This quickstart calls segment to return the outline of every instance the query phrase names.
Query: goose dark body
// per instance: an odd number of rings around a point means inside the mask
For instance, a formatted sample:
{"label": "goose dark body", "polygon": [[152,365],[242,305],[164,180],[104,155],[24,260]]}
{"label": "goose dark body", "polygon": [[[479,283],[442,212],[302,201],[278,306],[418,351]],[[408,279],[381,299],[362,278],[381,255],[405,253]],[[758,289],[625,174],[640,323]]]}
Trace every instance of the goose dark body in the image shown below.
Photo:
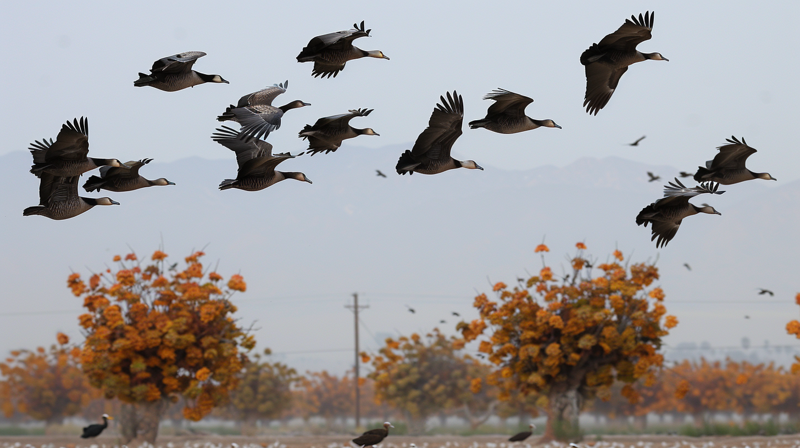
{"label": "goose dark body", "polygon": [[84,427],[82,433],[81,438],[92,438],[96,437],[102,433],[108,426],[108,421],[111,417],[106,414],[102,415],[103,424],[92,424]]}
{"label": "goose dark body", "polygon": [[152,186],[157,186],[176,185],[164,178],[152,180],[139,176],[138,169],[153,160],[151,159],[143,159],[138,161],[130,161],[119,167],[104,166],[100,168],[100,176],[91,176],[82,187],[88,192],[103,189],[116,192],[124,192]]}
{"label": "goose dark body", "polygon": [[756,173],[746,168],[746,161],[748,157],[757,152],[754,148],[750,147],[743,138],[740,140],[733,136],[729,139],[725,139],[729,144],[718,147],[719,153],[715,156],[713,160],[706,162],[706,167],[699,167],[693,178],[698,182],[712,181],[725,185],[729,185],[749,180],[757,179],[776,180],[768,173]]}
{"label": "goose dark body", "polygon": [[23,216],[40,215],[56,220],[60,220],[72,218],[85,212],[97,205],[119,205],[119,203],[107,197],[99,198],[85,198],[78,195],[79,176],[63,177],[55,176],[46,172],[41,174],[39,191],[40,197],[40,205],[26,208],[23,212]]}
{"label": "goose dark body", "polygon": [[336,77],[348,61],[365,57],[370,57],[390,60],[380,50],[366,51],[352,45],[353,40],[363,37],[369,37],[370,30],[365,30],[364,21],[359,25],[354,23],[354,29],[336,32],[318,36],[310,40],[297,57],[297,62],[314,62],[314,67],[312,71],[312,76],[325,78]]}
{"label": "goose dark body", "polygon": [[690,198],[703,193],[716,194],[721,194],[725,191],[717,191],[720,184],[705,183],[693,188],[687,188],[675,177],[675,183],[670,182],[665,188],[664,193],[665,197],[643,208],[636,218],[637,225],[643,225],[647,227],[648,222],[652,224],[652,234],[651,241],[656,240],[656,248],[665,247],[675,236],[684,218],[700,213],[714,214],[721,215],[718,211],[706,204],[698,207],[688,202]]}
{"label": "goose dark body", "polygon": [[370,109],[357,109],[355,110],[349,110],[349,114],[342,114],[318,119],[313,126],[307,124],[299,134],[299,137],[309,140],[309,147],[307,151],[313,155],[323,151],[326,153],[335,152],[341,145],[344,139],[354,138],[360,135],[380,135],[370,128],[360,129],[354,128],[348,124],[353,117],[366,117],[374,110]]}
{"label": "goose dark body", "polygon": [[237,162],[239,167],[236,179],[225,179],[219,186],[220,190],[235,188],[247,191],[259,191],[286,179],[292,179],[312,183],[302,172],[286,172],[276,171],[276,167],[284,161],[295,157],[288,153],[272,155],[273,146],[266,141],[250,138],[226,126],[216,129],[216,133],[212,134],[212,139],[235,152],[237,157]]}
{"label": "goose dark body", "polygon": [[503,89],[499,88],[484,96],[484,99],[494,100],[494,104],[489,107],[485,118],[468,123],[471,129],[476,129],[482,127],[494,132],[505,134],[511,134],[543,127],[562,128],[551,119],[539,120],[531,118],[525,115],[525,109],[534,99]]}
{"label": "goose dark body", "polygon": [[63,125],[55,141],[45,139],[32,143],[29,149],[32,155],[34,163],[29,171],[39,177],[45,172],[55,176],[64,177],[78,176],[87,171],[106,165],[118,168],[122,164],[116,159],[104,159],[88,157],[89,148],[88,139],[88,120],[82,116],[80,120],[76,119]]}
{"label": "goose dark body", "polygon": [[191,70],[197,59],[206,55],[206,53],[197,51],[191,51],[164,57],[154,62],[150,71],[150,76],[139,72],[139,79],[133,82],[135,87],[151,86],[163,91],[172,92],[208,82],[217,83],[230,83],[219,75],[213,74],[205,74]]}
{"label": "goose dark body", "polygon": [[280,128],[283,115],[289,110],[311,105],[300,100],[296,100],[279,107],[272,106],[273,99],[286,92],[288,85],[287,81],[241,97],[237,105],[231,105],[218,117],[218,121],[234,121],[240,123],[242,127],[241,131],[244,135],[258,139],[265,137],[274,130]]}
{"label": "goose dark body", "polygon": [[389,429],[394,427],[388,422],[383,423],[383,428],[374,429],[366,431],[360,436],[352,440],[352,442],[359,446],[371,446],[376,445],[383,441],[389,434]]}
{"label": "goose dark body", "polygon": [[396,168],[397,173],[402,175],[406,173],[437,174],[454,168],[484,169],[471,160],[460,161],[451,157],[450,153],[454,143],[462,133],[462,126],[464,110],[462,97],[455,90],[452,95],[448,91],[447,98],[440,96],[440,102],[435,108],[430,118],[428,127],[419,135],[412,149],[404,152],[399,159]]}
{"label": "goose dark body", "polygon": [[535,430],[535,425],[533,424],[529,424],[530,430],[521,432],[514,435],[511,438],[507,439],[511,442],[525,441],[523,440],[525,440],[533,434],[533,430]]}
{"label": "goose dark body", "polygon": [[659,53],[642,53],[636,49],[638,44],[651,38],[651,33],[654,21],[654,13],[646,12],[644,15],[640,14],[638,18],[631,16],[617,31],[604,37],[600,42],[593,45],[583,52],[580,58],[581,64],[585,66],[585,73],[587,80],[585,99],[583,105],[588,113],[596,115],[599,110],[605,107],[615,90],[621,77],[627,70],[629,65],[647,60],[668,60]]}

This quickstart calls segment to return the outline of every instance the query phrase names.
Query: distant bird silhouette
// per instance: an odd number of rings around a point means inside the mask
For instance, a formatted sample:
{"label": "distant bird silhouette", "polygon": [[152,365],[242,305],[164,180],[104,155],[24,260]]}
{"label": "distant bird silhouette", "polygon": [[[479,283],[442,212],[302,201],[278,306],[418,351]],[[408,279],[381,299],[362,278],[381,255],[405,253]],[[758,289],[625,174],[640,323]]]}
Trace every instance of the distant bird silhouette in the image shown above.
{"label": "distant bird silhouette", "polygon": [[719,184],[705,183],[693,188],[687,188],[676,178],[674,183],[670,182],[664,189],[664,197],[642,209],[636,218],[637,225],[644,225],[646,228],[648,223],[652,223],[652,234],[651,241],[656,240],[656,248],[665,247],[675,236],[684,218],[700,213],[715,214],[722,215],[706,203],[700,208],[688,202],[690,198],[703,193],[716,194],[725,193],[717,191]]}
{"label": "distant bird silhouette", "polygon": [[272,106],[273,99],[287,91],[288,81],[242,96],[236,106],[230,105],[216,120],[221,121],[234,121],[239,123],[242,127],[240,131],[245,135],[255,138],[265,137],[272,131],[280,128],[283,115],[289,110],[311,105],[300,100],[296,100],[279,107]]}
{"label": "distant bird silhouette", "polygon": [[382,428],[369,430],[365,432],[360,436],[352,440],[352,442],[359,446],[373,446],[378,444],[384,440],[389,434],[389,427],[394,428],[389,422],[385,422]]}
{"label": "distant bird silhouette", "polygon": [[758,296],[759,295],[769,294],[770,296],[774,296],[774,292],[770,290],[761,288],[759,288]]}
{"label": "distant bird silhouette", "polygon": [[379,177],[387,178],[387,176],[379,170],[377,169],[376,168],[376,173],[378,174],[375,174]]}
{"label": "distant bird silhouette", "polygon": [[691,271],[692,270],[690,265],[688,263],[684,263],[683,266],[687,268],[687,270]]}
{"label": "distant bird silhouette", "polygon": [[654,175],[652,172],[648,171],[647,174],[649,178],[648,182],[653,182],[661,179],[660,176]]}
{"label": "distant bird silhouette", "polygon": [[441,325],[442,324],[446,324],[446,321],[444,320],[440,320]]}
{"label": "distant bird silhouette", "polygon": [[615,32],[606,36],[598,43],[593,45],[583,52],[580,58],[581,64],[585,66],[585,72],[587,83],[584,103],[587,113],[596,115],[599,110],[605,107],[615,90],[621,77],[632,64],[647,60],[668,60],[659,53],[642,53],[636,50],[636,46],[640,43],[651,38],[651,32],[654,21],[654,13],[647,12],[644,16],[640,14],[638,19],[633,15]]}
{"label": "distant bird silhouette", "polygon": [[754,179],[777,180],[768,173],[756,173],[746,168],[746,161],[749,156],[757,152],[755,149],[747,145],[744,139],[739,140],[732,136],[731,138],[726,140],[729,144],[718,147],[719,153],[711,160],[706,162],[706,167],[699,167],[693,178],[698,182],[710,181],[717,182],[723,185],[728,185]]}
{"label": "distant bird silhouette", "polygon": [[585,267],[589,269],[592,269],[593,267],[593,263],[587,260],[585,260]]}
{"label": "distant bird silhouette", "polygon": [[488,109],[486,118],[469,122],[469,128],[474,129],[482,127],[494,132],[505,134],[511,134],[534,129],[539,127],[562,128],[551,119],[539,120],[531,118],[525,115],[525,109],[534,99],[503,89],[497,89],[484,96],[484,99],[490,99],[495,101]]}
{"label": "distant bird silhouette", "polygon": [[523,441],[530,437],[536,428],[535,424],[530,424],[529,426],[530,430],[521,432],[514,435],[511,438],[507,439],[511,442],[516,442]]}
{"label": "distant bird silhouette", "polygon": [[369,37],[370,30],[365,30],[364,21],[359,25],[354,23],[354,29],[326,34],[312,38],[297,56],[297,62],[314,62],[312,73],[313,77],[336,77],[339,72],[344,69],[348,61],[365,57],[370,57],[389,60],[380,50],[364,51],[352,45],[354,40],[363,37]]}
{"label": "distant bird silhouette", "polygon": [[405,306],[409,309],[407,310],[413,314],[415,314],[415,309],[411,308],[411,307],[407,305]]}
{"label": "distant bird silhouette", "polygon": [[638,146],[641,141],[647,137],[645,136],[643,136],[641,137],[632,143],[627,144],[630,146]]}
{"label": "distant bird silhouette", "polygon": [[744,318],[746,319],[750,319],[750,316],[749,315],[745,315]]}
{"label": "distant bird silhouette", "polygon": [[693,177],[694,175],[694,173],[682,171],[679,172],[679,177],[684,178],[689,177]]}
{"label": "distant bird silhouette", "polygon": [[102,414],[103,424],[93,424],[83,428],[81,438],[91,438],[96,437],[102,433],[104,429],[106,429],[108,425],[108,419],[113,420],[113,418],[107,414]]}
{"label": "distant bird silhouette", "polygon": [[452,312],[452,315],[458,317],[460,317],[460,314],[456,312]]}

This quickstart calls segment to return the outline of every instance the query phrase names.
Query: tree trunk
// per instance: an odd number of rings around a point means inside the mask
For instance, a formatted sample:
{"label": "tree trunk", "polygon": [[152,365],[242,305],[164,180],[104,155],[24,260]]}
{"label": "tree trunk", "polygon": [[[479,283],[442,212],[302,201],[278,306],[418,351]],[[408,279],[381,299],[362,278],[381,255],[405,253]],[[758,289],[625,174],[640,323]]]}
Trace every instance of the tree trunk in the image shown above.
{"label": "tree trunk", "polygon": [[580,441],[580,433],[578,417],[582,406],[582,399],[576,388],[564,391],[553,391],[548,395],[549,405],[547,411],[547,421],[544,435],[538,443],[545,443],[549,441],[556,440],[567,442],[576,442]]}
{"label": "tree trunk", "polygon": [[170,404],[168,400],[161,399],[153,402],[123,403],[121,407],[120,429],[122,444],[129,444],[138,445],[144,442],[155,444],[161,419]]}

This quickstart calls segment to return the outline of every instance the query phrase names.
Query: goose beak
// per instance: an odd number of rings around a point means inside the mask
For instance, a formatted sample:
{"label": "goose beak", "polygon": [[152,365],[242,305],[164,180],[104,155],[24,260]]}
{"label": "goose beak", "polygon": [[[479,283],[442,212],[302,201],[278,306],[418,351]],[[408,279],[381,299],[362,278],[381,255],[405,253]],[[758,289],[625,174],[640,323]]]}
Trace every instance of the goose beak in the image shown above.
{"label": "goose beak", "polygon": [[305,182],[306,182],[310,184],[313,184],[311,180],[307,178],[306,177]]}
{"label": "goose beak", "polygon": [[310,103],[302,102],[303,106],[311,106],[311,105]]}
{"label": "goose beak", "polygon": [[114,205],[120,205],[120,203],[116,201],[112,200],[111,199],[111,204]]}
{"label": "goose beak", "polygon": [[167,185],[176,185],[174,182],[168,181],[167,180]]}
{"label": "goose beak", "polygon": [[476,169],[483,170],[484,170],[484,168],[476,164]]}
{"label": "goose beak", "polygon": [[554,127],[553,125],[554,128],[562,129],[562,126],[559,125],[554,123]]}

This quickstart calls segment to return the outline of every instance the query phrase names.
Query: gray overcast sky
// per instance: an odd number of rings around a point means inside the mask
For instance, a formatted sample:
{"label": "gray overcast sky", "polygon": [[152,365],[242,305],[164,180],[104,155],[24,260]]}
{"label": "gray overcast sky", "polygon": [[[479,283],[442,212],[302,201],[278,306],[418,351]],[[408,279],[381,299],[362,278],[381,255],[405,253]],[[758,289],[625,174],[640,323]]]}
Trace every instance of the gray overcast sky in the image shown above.
{"label": "gray overcast sky", "polygon": [[[195,2],[14,2],[5,4],[0,21],[2,67],[0,89],[5,140],[0,156],[26,149],[32,140],[55,137],[66,119],[89,117],[91,155],[129,160],[154,157],[146,175],[166,175],[157,165],[193,156],[226,160],[228,170],[235,166],[229,151],[210,140],[218,115],[243,95],[288,79],[290,88],[276,103],[302,99],[313,106],[290,112],[269,139],[276,151],[298,153],[306,147],[296,134],[304,124],[354,108],[375,108],[369,117],[352,120],[355,127],[373,127],[381,137],[360,137],[352,146],[376,148],[411,143],[424,128],[439,95],[456,88],[465,98],[465,134],[455,143],[455,156],[472,159],[489,169],[524,170],[546,165],[566,166],[583,157],[617,156],[638,162],[692,170],[713,156],[729,135],[744,136],[759,152],[747,162],[752,170],[769,172],[780,181],[737,189],[774,188],[798,179],[799,154],[794,147],[795,107],[800,101],[797,83],[800,2],[691,2],[687,1],[541,2],[414,1],[398,2]],[[317,240],[355,237],[330,233],[315,240],[301,222],[284,238],[297,240],[297,252],[286,252],[285,266],[264,265],[264,269],[284,269],[293,280],[318,256],[332,261],[308,270],[309,283],[302,286],[268,283],[236,255],[238,250],[254,259],[271,244],[268,237],[254,243],[224,233],[224,228],[188,230],[175,216],[158,211],[163,222],[143,230],[113,220],[128,213],[152,213],[139,200],[168,194],[179,208],[188,191],[180,185],[169,190],[137,192],[115,198],[126,204],[116,210],[96,210],[65,223],[26,217],[24,234],[4,235],[8,249],[43,243],[36,237],[61,230],[71,241],[46,260],[26,257],[23,249],[7,255],[2,284],[33,274],[42,282],[12,290],[6,309],[17,312],[76,308],[63,284],[70,268],[97,267],[130,244],[141,254],[149,254],[163,233],[171,256],[182,257],[192,248],[210,241],[209,255],[223,258],[226,276],[242,268],[253,288],[243,299],[274,298],[287,311],[295,293],[312,305],[316,297],[327,302],[320,319],[342,310],[349,289],[367,291],[373,317],[398,293],[431,298],[445,315],[454,303],[464,306],[489,272],[506,280],[522,272],[510,270],[539,264],[529,253],[544,233],[551,239],[560,227],[546,229],[532,221],[529,234],[511,238],[495,255],[511,267],[468,256],[453,257],[450,282],[433,289],[397,282],[359,283],[359,269],[370,269],[369,260],[349,266],[352,272],[328,272],[337,258],[314,251]],[[634,65],[623,77],[609,105],[596,116],[588,116],[581,106],[586,85],[579,54],[621,25],[628,16],[648,10],[656,12],[653,39],[638,46],[641,51],[662,53],[671,62],[649,61]],[[361,49],[381,49],[391,60],[352,60],[336,79],[312,79],[311,64],[297,64],[295,57],[312,36],[347,29],[364,19],[373,36],[355,41]],[[527,113],[537,119],[551,118],[564,127],[507,135],[466,129],[466,121],[482,118],[490,102],[480,98],[498,86],[535,98]],[[174,93],[132,86],[138,72],[147,72],[155,59],[184,51],[203,51],[209,54],[194,65],[199,72],[222,75],[230,85],[204,85]],[[32,337],[31,318],[7,316],[1,350],[52,342],[50,333]],[[14,207],[1,212],[4,222],[21,221],[21,208],[37,201],[32,175],[28,186],[8,186],[1,191]],[[319,346],[316,324],[298,320],[295,344],[261,341],[279,351],[302,350]],[[415,248],[380,266],[401,275],[406,267],[443,255]],[[265,204],[284,194],[308,194],[313,186],[291,184],[252,196],[254,203]],[[338,154],[293,160],[292,170],[329,163],[332,168],[346,158]],[[793,344],[793,339],[779,340],[787,312],[773,312],[769,336],[774,344]],[[344,319],[338,335],[320,348],[349,348],[352,322]],[[644,229],[630,237],[642,244],[623,247],[645,258],[655,253]],[[717,313],[706,308],[695,313],[696,326],[683,326],[681,340],[695,340],[706,316]],[[610,234],[590,240],[596,255],[602,255],[622,237]],[[558,250],[555,259],[589,230],[570,228]],[[404,332],[430,329],[403,315],[395,327]],[[72,316],[59,320],[55,315],[44,322],[77,333]],[[94,240],[97,226],[118,226],[102,242]],[[370,324],[374,333],[394,333],[392,318],[384,325]],[[671,243],[675,263],[692,248]],[[340,210],[319,210],[320,229]],[[470,272],[472,284],[454,280],[458,270]],[[204,193],[217,202],[216,177]],[[623,145],[643,135],[648,136],[636,149]],[[334,189],[340,186],[314,182],[313,189]],[[440,181],[413,177],[414,183],[433,185]],[[799,290],[786,278],[783,292]],[[748,255],[731,251],[728,263]],[[727,329],[736,346],[738,326]],[[335,366],[351,362],[346,352]],[[675,313],[688,313],[684,305],[673,308]],[[268,330],[270,317],[258,317]],[[12,195],[25,196],[18,207]],[[659,186],[648,185],[657,199]],[[756,285],[747,284],[746,298]],[[304,366],[321,367],[311,359]],[[689,228],[677,236],[688,239]],[[715,346],[729,343],[711,338]],[[27,172],[28,160],[18,170]]]}

